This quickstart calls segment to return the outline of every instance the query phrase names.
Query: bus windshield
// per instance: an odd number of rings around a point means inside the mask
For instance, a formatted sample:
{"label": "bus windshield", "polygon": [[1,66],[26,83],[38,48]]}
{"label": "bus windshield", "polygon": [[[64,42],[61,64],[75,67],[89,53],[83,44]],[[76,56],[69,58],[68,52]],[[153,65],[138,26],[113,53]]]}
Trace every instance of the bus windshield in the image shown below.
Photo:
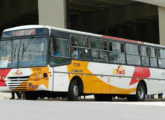
{"label": "bus windshield", "polygon": [[28,38],[24,39],[16,39],[12,40],[10,39],[2,41],[1,40],[0,47],[0,68],[8,68],[25,67],[43,66],[45,66],[47,62],[46,60],[48,45],[48,38]]}

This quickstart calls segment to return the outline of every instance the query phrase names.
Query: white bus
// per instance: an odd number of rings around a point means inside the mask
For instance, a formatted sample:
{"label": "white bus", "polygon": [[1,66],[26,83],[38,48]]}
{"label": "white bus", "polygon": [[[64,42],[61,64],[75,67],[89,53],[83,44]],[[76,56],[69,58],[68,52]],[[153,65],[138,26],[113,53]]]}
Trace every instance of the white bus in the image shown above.
{"label": "white bus", "polygon": [[113,96],[123,96],[128,98],[128,100],[134,100],[141,101],[145,100],[147,94],[148,95],[162,93],[165,91],[165,47],[159,45],[125,39],[114,37],[100,35],[84,32],[39,25],[30,25],[26,26],[23,26],[7,29],[3,31],[0,45],[0,86],[6,86],[9,92],[20,92],[24,93],[26,99],[36,99],[39,97],[49,96],[47,97],[67,96],[69,100],[78,100],[79,96],[84,95],[94,95],[96,100],[100,101],[111,100]]}

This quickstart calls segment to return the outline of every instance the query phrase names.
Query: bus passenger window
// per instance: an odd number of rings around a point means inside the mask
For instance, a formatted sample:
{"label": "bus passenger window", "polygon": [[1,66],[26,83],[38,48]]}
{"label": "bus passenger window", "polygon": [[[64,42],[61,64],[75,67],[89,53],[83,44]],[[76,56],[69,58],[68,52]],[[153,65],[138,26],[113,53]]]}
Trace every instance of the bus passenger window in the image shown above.
{"label": "bus passenger window", "polygon": [[157,67],[158,66],[157,61],[156,55],[157,57],[156,52],[156,48],[153,48],[151,47],[147,50],[150,52],[148,52],[150,56],[150,66],[153,67]]}
{"label": "bus passenger window", "polygon": [[132,65],[141,65],[140,56],[131,55],[127,55],[127,64]]}
{"label": "bus passenger window", "polygon": [[149,58],[147,57],[143,57],[142,55],[142,65],[145,66],[149,66]]}
{"label": "bus passenger window", "polygon": [[91,41],[91,48],[98,49],[103,49],[103,45],[104,47],[103,43],[104,44],[103,41],[104,40],[96,39],[92,38]]}
{"label": "bus passenger window", "polygon": [[106,51],[100,51],[100,61],[104,62],[108,62],[109,60],[108,56],[108,52]]}
{"label": "bus passenger window", "polygon": [[119,42],[110,42],[109,45],[109,50],[112,52],[109,53],[109,57],[110,63],[118,63],[125,64],[125,54],[123,53],[125,50],[124,44]]}
{"label": "bus passenger window", "polygon": [[160,49],[158,50],[160,55],[158,59],[159,67],[161,68],[165,68],[165,49]]}
{"label": "bus passenger window", "polygon": [[89,60],[90,56],[90,50],[88,49],[80,48],[78,49],[79,59],[84,60]]}
{"label": "bus passenger window", "polygon": [[138,45],[132,44],[127,43],[126,46],[126,53],[129,54],[135,55],[139,55],[139,49]]}
{"label": "bus passenger window", "polygon": [[52,39],[51,38],[50,50],[51,54],[50,61],[50,65],[53,66],[62,64],[67,63],[70,61],[69,54],[69,44],[68,39],[58,38],[54,39],[56,38]]}
{"label": "bus passenger window", "polygon": [[78,46],[81,47],[89,47],[89,43],[88,45],[89,40],[88,37],[78,36]]}
{"label": "bus passenger window", "polygon": [[156,57],[157,56],[156,53],[156,49],[155,48],[151,48],[149,49],[150,57]]}
{"label": "bus passenger window", "polygon": [[150,58],[150,66],[153,67],[157,67],[157,58]]}
{"label": "bus passenger window", "polygon": [[165,49],[160,49],[159,52],[160,56],[159,54],[160,58],[165,58]]}
{"label": "bus passenger window", "polygon": [[126,54],[127,64],[132,65],[141,65],[141,60],[139,54],[139,49],[138,45],[132,44],[127,43],[126,46],[126,52],[127,56]]}
{"label": "bus passenger window", "polygon": [[148,50],[146,46],[141,46],[140,51],[141,49],[141,54],[142,58],[141,56],[142,60],[141,58],[142,62],[142,65],[145,66],[149,66],[149,59],[147,50]]}
{"label": "bus passenger window", "polygon": [[147,51],[147,47],[145,46],[141,46],[141,55],[144,56],[148,56]]}
{"label": "bus passenger window", "polygon": [[125,55],[124,54],[110,53],[109,54],[110,63],[118,63],[125,64]]}
{"label": "bus passenger window", "polygon": [[71,36],[71,45],[73,46],[77,46],[78,44],[78,36]]}
{"label": "bus passenger window", "polygon": [[121,46],[119,42],[110,42],[109,45],[109,50],[112,51],[117,52],[121,52]]}
{"label": "bus passenger window", "polygon": [[93,61],[99,61],[99,50],[93,50],[95,49],[91,50],[91,56]]}

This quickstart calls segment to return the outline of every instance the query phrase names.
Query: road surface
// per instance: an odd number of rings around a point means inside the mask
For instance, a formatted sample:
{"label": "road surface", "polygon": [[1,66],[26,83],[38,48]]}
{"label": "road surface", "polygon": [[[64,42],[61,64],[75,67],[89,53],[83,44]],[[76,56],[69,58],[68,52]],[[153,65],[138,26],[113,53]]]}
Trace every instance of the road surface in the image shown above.
{"label": "road surface", "polygon": [[121,102],[105,102],[85,101],[74,102],[64,101],[59,101],[39,100],[35,101],[19,100],[14,100],[0,99],[0,120],[164,120],[165,118],[165,102],[125,102],[127,101]]}

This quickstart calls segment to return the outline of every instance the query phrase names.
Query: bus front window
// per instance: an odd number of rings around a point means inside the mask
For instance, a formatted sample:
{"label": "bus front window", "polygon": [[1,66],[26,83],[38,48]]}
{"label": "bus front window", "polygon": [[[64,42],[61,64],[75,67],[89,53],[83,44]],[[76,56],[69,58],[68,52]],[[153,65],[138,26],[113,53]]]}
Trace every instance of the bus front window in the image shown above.
{"label": "bus front window", "polygon": [[26,39],[20,39],[10,40],[12,39],[1,41],[0,46],[0,68],[9,68],[26,67],[44,66],[45,66],[47,62],[46,60],[47,56],[48,42],[48,38],[30,38]]}
{"label": "bus front window", "polygon": [[32,39],[27,39],[21,40],[21,43],[19,57],[19,67],[28,67],[41,66],[45,66],[46,64],[47,53],[48,39],[46,38],[30,38]]}
{"label": "bus front window", "polygon": [[17,67],[18,49],[19,51],[20,40],[7,40],[5,41],[1,41],[0,46],[0,68],[13,68]]}

